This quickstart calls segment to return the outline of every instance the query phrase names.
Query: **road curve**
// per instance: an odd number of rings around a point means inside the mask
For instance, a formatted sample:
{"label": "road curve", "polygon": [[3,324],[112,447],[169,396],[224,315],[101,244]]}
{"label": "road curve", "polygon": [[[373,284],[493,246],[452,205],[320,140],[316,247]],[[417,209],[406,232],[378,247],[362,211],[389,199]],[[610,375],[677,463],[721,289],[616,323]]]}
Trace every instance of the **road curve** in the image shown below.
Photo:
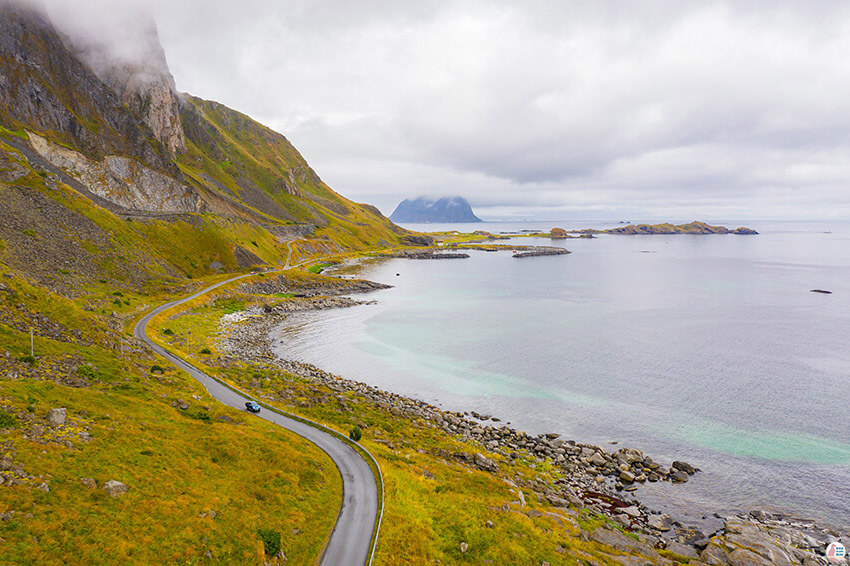
{"label": "road curve", "polygon": [[[376,523],[379,502],[376,481],[371,468],[361,455],[350,445],[336,436],[305,423],[265,409],[257,416],[280,426],[312,442],[328,454],[339,470],[343,481],[343,503],[332,534],[321,560],[323,566],[371,564],[370,551],[372,536]],[[151,319],[166,310],[184,303],[231,282],[250,275],[243,275],[213,285],[185,298],[159,306],[142,318],[134,327],[134,336],[145,343],[157,353],[188,373],[205,387],[212,397],[220,402],[244,411],[245,402],[254,399],[248,395],[236,392],[153,342],[146,334],[146,328]]]}

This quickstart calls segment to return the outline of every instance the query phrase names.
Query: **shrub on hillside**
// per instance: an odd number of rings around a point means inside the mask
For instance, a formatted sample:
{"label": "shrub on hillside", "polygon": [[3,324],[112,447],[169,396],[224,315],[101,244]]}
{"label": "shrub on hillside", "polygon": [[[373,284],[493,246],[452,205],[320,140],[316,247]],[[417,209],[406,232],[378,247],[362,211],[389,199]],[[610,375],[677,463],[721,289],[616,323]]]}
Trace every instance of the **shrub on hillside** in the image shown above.
{"label": "shrub on hillside", "polygon": [[281,548],[281,536],[280,532],[270,529],[259,529],[258,534],[264,545],[265,553],[268,556],[273,557],[279,555]]}
{"label": "shrub on hillside", "polygon": [[85,377],[89,379],[96,379],[100,377],[98,371],[93,367],[89,365],[82,365],[77,368],[77,372],[80,376]]}
{"label": "shrub on hillside", "polygon": [[355,442],[359,442],[362,437],[362,433],[359,427],[356,426],[351,429],[349,433],[349,437]]}
{"label": "shrub on hillside", "polygon": [[189,416],[194,419],[200,420],[204,422],[211,422],[211,418],[209,414],[202,410],[195,410],[197,411],[185,413]]}
{"label": "shrub on hillside", "polygon": [[12,428],[17,427],[18,421],[16,416],[0,408],[0,429],[8,428]]}

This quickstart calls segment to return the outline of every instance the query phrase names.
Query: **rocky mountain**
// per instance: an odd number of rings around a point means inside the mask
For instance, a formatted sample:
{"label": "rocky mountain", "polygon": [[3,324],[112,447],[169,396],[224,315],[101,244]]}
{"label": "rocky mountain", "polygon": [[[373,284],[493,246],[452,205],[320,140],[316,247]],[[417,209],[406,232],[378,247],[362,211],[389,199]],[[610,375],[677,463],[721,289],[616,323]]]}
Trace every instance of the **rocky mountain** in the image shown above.
{"label": "rocky mountain", "polygon": [[422,196],[413,200],[405,199],[398,205],[390,217],[393,222],[410,223],[427,223],[431,222],[446,223],[461,223],[482,222],[479,218],[475,216],[468,202],[460,196],[446,197],[434,201]]}
{"label": "rocky mountain", "polygon": [[0,124],[11,131],[27,131],[41,134],[55,143],[64,145],[82,153],[96,162],[108,155],[130,157],[147,167],[179,179],[179,170],[148,127],[124,105],[114,90],[103,83],[64,41],[52,24],[39,12],[14,2],[4,1],[0,3]]}
{"label": "rocky mountain", "polygon": [[[139,260],[134,271],[202,275],[212,268],[232,269],[253,264],[283,263],[293,245],[296,253],[329,252],[399,244],[407,233],[387,220],[375,207],[351,202],[328,187],[284,136],[225,106],[177,92],[154,25],[141,22],[133,58],[112,54],[94,37],[84,41],[62,33],[38,10],[11,0],[0,0],[0,190],[7,193],[0,209],[0,240],[8,243],[9,262],[23,269],[36,270],[26,255],[34,253],[43,260],[38,265],[80,261],[80,270],[110,254]],[[72,227],[93,223],[101,234],[124,234],[123,239],[98,239],[105,247],[100,254],[87,254],[74,239]],[[63,217],[70,231],[57,231],[56,218]],[[37,232],[36,238],[22,236],[21,230]],[[28,218],[28,226],[19,227],[21,218]],[[135,250],[131,255],[120,250],[129,246]],[[115,222],[137,220],[134,226]],[[151,242],[153,233],[164,241]],[[153,257],[140,257],[157,249]]]}

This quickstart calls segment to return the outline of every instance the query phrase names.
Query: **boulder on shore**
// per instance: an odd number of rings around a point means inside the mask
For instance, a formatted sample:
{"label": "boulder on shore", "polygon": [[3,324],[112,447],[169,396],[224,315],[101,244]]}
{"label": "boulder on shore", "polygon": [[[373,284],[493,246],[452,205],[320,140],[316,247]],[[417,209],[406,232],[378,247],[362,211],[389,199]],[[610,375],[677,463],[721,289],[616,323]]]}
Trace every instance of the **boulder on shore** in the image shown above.
{"label": "boulder on shore", "polygon": [[691,465],[685,462],[681,461],[675,461],[672,463],[672,467],[678,470],[680,470],[692,476],[697,470]]}
{"label": "boulder on shore", "polygon": [[647,519],[647,523],[650,528],[664,532],[669,531],[672,527],[673,522],[671,516],[667,514],[650,514]]}

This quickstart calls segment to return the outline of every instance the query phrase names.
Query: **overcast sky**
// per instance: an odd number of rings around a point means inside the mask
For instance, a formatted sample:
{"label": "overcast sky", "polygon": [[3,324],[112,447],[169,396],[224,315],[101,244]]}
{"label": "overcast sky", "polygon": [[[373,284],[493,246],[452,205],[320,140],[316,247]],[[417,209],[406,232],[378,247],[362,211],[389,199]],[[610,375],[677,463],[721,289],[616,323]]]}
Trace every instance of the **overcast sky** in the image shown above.
{"label": "overcast sky", "polygon": [[[460,194],[485,218],[653,220],[811,218],[850,218],[850,2],[758,1],[517,1],[155,0],[144,4],[154,15],[178,90],[228,104],[289,137],[327,184],[351,199],[375,204],[388,215],[404,197]],[[116,21],[129,5],[112,0],[86,12],[86,19],[124,30]],[[47,0],[64,5],[92,5],[92,0]]]}

